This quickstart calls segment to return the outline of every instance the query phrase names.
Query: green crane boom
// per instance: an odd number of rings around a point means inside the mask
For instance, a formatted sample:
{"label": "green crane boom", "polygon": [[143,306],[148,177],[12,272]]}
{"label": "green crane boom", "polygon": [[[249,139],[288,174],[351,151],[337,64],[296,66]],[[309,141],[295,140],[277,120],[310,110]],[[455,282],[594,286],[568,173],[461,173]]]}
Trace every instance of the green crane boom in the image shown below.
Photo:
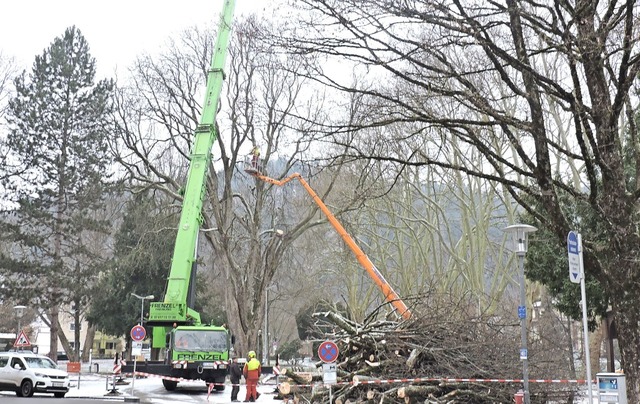
{"label": "green crane boom", "polygon": [[224,69],[230,37],[235,0],[226,0],[223,8],[216,45],[207,79],[207,88],[200,122],[195,131],[195,137],[190,158],[190,164],[184,194],[182,209],[164,301],[151,303],[148,325],[170,327],[174,325],[189,324],[197,325],[201,323],[199,313],[192,309],[195,292],[195,265],[198,234],[202,220],[201,211],[206,192],[206,178],[211,159],[211,149],[218,135],[215,123],[224,77]]}
{"label": "green crane boom", "polygon": [[[223,391],[228,369],[228,361],[233,339],[226,327],[202,324],[200,314],[194,310],[198,235],[202,221],[202,207],[206,192],[206,179],[211,160],[211,149],[218,135],[215,123],[224,77],[223,71],[229,45],[235,0],[225,0],[219,26],[215,48],[207,78],[207,87],[200,121],[195,132],[180,219],[164,301],[151,303],[147,326],[152,326],[152,347],[158,349],[157,354],[160,360],[145,361],[137,371],[163,376],[161,381],[167,390],[174,390],[179,380],[203,380],[212,388]],[[134,362],[133,369],[126,364],[123,368],[124,372],[136,371]]]}

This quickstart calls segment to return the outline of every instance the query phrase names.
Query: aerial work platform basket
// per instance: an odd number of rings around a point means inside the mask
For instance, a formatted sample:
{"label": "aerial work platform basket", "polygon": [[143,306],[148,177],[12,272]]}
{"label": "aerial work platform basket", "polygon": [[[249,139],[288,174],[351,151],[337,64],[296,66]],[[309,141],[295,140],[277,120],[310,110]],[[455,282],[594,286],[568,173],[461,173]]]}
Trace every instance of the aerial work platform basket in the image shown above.
{"label": "aerial work platform basket", "polygon": [[263,163],[263,159],[252,155],[247,155],[244,160],[243,164],[244,168],[244,171],[251,175],[255,176],[260,174],[264,174]]}

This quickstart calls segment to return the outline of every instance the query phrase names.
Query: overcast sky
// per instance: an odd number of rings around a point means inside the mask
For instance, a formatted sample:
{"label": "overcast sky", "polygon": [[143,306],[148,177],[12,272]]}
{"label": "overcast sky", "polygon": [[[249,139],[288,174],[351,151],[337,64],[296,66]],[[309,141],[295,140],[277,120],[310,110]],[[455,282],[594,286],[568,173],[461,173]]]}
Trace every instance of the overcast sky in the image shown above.
{"label": "overcast sky", "polygon": [[[10,0],[2,2],[0,16],[0,52],[6,56],[15,58],[20,67],[30,69],[36,55],[40,55],[52,42],[55,38],[63,35],[66,28],[75,25],[89,42],[91,54],[96,58],[99,78],[112,75],[116,68],[122,71],[142,52],[153,53],[161,47],[169,37],[193,25],[217,24],[217,17],[222,10],[224,0],[114,0],[103,2],[84,0]],[[236,0],[236,15],[251,12],[262,12],[272,0]]]}

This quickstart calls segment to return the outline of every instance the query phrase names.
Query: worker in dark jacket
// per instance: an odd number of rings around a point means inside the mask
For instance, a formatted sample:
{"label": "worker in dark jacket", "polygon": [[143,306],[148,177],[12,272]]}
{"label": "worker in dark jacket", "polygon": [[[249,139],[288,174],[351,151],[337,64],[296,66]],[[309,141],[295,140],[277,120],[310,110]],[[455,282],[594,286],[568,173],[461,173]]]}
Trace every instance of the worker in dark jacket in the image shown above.
{"label": "worker in dark jacket", "polygon": [[240,382],[242,375],[243,377],[243,372],[240,367],[237,361],[237,357],[233,357],[232,362],[229,368],[230,381],[232,385],[231,396],[231,401],[234,402],[240,401],[237,398],[239,391]]}
{"label": "worker in dark jacket", "polygon": [[256,401],[259,395],[257,392],[257,385],[261,371],[261,366],[260,362],[256,359],[256,355],[254,351],[250,351],[248,354],[248,362],[244,365],[243,372],[246,382],[247,390],[245,400],[245,402],[252,402]]}

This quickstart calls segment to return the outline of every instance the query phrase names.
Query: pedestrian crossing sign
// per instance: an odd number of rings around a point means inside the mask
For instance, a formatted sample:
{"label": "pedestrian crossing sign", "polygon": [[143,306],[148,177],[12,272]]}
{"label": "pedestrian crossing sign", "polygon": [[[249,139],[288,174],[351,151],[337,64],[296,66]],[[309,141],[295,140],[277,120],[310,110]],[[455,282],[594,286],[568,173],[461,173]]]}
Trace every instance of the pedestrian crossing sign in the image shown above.
{"label": "pedestrian crossing sign", "polygon": [[22,347],[31,346],[30,342],[24,331],[21,330],[20,333],[16,339],[14,343],[14,347]]}

